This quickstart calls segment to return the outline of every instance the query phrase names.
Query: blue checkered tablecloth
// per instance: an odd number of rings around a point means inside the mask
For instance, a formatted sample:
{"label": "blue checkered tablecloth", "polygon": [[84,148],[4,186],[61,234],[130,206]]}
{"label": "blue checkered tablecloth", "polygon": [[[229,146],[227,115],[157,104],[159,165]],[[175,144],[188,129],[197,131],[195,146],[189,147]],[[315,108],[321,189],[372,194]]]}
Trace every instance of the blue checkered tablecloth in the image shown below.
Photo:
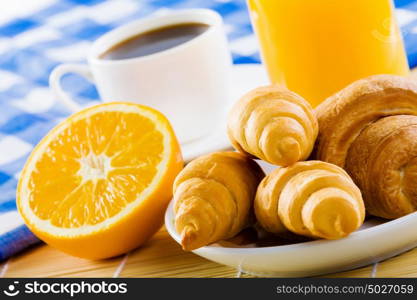
{"label": "blue checkered tablecloth", "polygon": [[[0,261],[38,241],[23,224],[16,211],[15,198],[15,191],[19,173],[33,146],[58,122],[69,114],[68,110],[55,101],[48,88],[48,75],[55,66],[63,62],[82,62],[92,42],[102,34],[124,23],[169,9],[204,7],[216,10],[224,17],[231,50],[235,63],[259,63],[260,60],[256,40],[252,32],[244,0],[116,0],[112,1],[94,0],[14,0],[0,2],[0,231]],[[410,66],[417,66],[417,0],[396,0],[398,17],[404,37],[409,59]],[[72,92],[82,105],[98,97],[95,87],[79,77],[68,75],[63,79],[63,86]]]}

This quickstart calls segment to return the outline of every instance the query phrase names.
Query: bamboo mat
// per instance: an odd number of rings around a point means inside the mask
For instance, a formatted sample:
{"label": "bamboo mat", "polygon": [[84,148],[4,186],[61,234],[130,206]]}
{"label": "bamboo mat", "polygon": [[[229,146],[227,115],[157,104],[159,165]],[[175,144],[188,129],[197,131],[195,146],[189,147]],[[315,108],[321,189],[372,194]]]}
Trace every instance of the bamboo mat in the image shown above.
{"label": "bamboo mat", "polygon": [[[37,246],[7,261],[0,266],[0,277],[134,277],[251,277],[250,275],[238,273],[235,269],[209,261],[194,254],[182,251],[180,247],[168,234],[164,227],[144,246],[133,251],[127,255],[112,259],[100,261],[90,261],[69,256],[46,245]],[[417,248],[401,255],[380,263],[347,272],[327,275],[323,277],[417,277]]]}
{"label": "bamboo mat", "polygon": [[[194,254],[182,251],[180,247],[168,234],[163,227],[154,237],[143,246],[124,256],[102,261],[91,261],[72,257],[44,244],[32,248],[0,264],[0,277],[254,277],[247,274],[241,273],[233,268],[225,266],[209,261]],[[333,274],[328,274],[322,277],[417,277],[417,248],[395,257],[366,267],[345,272]],[[417,67],[412,72],[410,77],[417,79]]]}

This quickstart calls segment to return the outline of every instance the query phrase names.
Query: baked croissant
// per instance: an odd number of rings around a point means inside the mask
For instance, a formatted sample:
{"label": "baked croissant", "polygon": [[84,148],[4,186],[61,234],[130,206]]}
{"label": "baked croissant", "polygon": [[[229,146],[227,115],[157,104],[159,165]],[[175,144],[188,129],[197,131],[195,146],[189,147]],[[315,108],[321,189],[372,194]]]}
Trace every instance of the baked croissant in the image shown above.
{"label": "baked croissant", "polygon": [[414,212],[417,207],[417,116],[400,115],[383,118],[365,128],[352,144],[346,160],[346,168],[366,196],[366,207],[370,214],[390,219],[399,217]]}
{"label": "baked croissant", "polygon": [[344,237],[359,228],[363,223],[365,215],[365,210],[360,190],[345,171],[335,165],[319,161],[309,161],[305,162],[299,162],[289,167],[278,168],[264,178],[258,188],[254,205],[257,220],[266,231],[277,234],[285,234],[287,230],[300,235],[315,238],[336,239]]}
{"label": "baked croissant", "polygon": [[314,157],[337,165],[345,168],[362,191],[367,211],[373,215],[389,219],[400,217],[416,210],[417,206],[417,133],[416,124],[417,106],[417,83],[407,78],[390,75],[377,75],[355,82],[338,93],[332,96],[316,108],[320,131],[316,146]]}
{"label": "baked croissant", "polygon": [[258,88],[246,94],[237,102],[229,113],[228,122],[228,135],[231,142],[235,149],[241,152],[263,160],[275,165],[286,166],[290,165],[298,161],[306,159],[310,154],[313,148],[318,132],[318,125],[312,109],[309,103],[305,101],[302,97],[278,85],[272,85]]}
{"label": "baked croissant", "polygon": [[178,175],[174,183],[174,196],[175,226],[177,231],[181,236],[181,244],[184,250],[193,250],[220,240],[229,238],[234,236],[249,224],[253,202],[258,184],[265,175],[256,162],[241,153],[233,152],[218,152],[203,156],[189,163]]}

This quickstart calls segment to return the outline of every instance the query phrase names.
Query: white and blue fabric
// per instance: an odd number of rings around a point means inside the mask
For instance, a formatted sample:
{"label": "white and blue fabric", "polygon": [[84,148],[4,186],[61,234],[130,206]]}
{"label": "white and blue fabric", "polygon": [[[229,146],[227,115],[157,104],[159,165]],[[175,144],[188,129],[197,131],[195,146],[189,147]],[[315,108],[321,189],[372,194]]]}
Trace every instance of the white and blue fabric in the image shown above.
{"label": "white and blue fabric", "polygon": [[[63,62],[83,62],[92,42],[106,32],[129,21],[148,16],[153,13],[161,13],[168,9],[178,9],[203,7],[215,10],[224,17],[234,63],[259,63],[260,59],[257,44],[249,20],[245,0],[122,0],[114,1],[92,0],[27,0],[25,1],[1,1],[0,6],[0,186],[0,261],[38,242],[34,236],[24,225],[16,210],[15,193],[19,173],[32,149],[47,132],[70,113],[67,109],[55,101],[48,88],[48,75],[55,66]],[[399,21],[401,26],[411,67],[417,66],[417,0],[396,0],[396,4]],[[99,97],[93,85],[74,75],[68,75],[63,78],[63,86],[73,94],[80,104],[86,104]]]}

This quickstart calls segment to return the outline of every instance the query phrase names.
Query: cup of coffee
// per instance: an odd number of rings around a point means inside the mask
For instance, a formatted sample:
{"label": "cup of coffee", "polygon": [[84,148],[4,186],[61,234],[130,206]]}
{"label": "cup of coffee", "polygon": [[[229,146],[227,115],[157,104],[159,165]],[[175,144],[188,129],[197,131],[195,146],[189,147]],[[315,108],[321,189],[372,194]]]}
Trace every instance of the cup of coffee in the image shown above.
{"label": "cup of coffee", "polygon": [[225,35],[221,16],[213,11],[205,9],[192,9],[172,12],[167,14],[138,20],[110,31],[94,42],[87,59],[88,64],[63,64],[56,67],[50,75],[50,86],[56,97],[72,110],[77,111],[81,107],[61,88],[60,78],[67,73],[76,73],[86,78],[95,84],[102,100],[106,102],[121,101],[128,101],[150,106],[164,113],[171,122],[181,143],[188,143],[208,135],[215,125],[223,121],[228,101],[229,75],[232,62]]}

